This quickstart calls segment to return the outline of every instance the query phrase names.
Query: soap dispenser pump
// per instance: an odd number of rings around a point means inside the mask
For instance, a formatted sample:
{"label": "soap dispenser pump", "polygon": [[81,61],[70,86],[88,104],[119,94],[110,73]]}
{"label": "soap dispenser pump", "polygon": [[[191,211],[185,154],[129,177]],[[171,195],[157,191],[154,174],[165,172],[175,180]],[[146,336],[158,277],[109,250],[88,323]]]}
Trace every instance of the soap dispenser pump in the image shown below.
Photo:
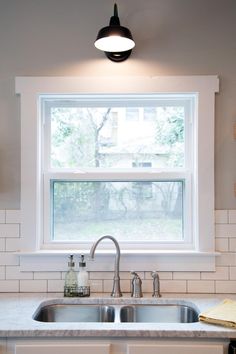
{"label": "soap dispenser pump", "polygon": [[78,296],[78,290],[77,275],[74,269],[75,265],[73,257],[73,255],[70,255],[69,258],[68,266],[69,268],[67,272],[65,277],[64,294],[65,297],[73,297]]}
{"label": "soap dispenser pump", "polygon": [[90,296],[90,288],[89,284],[88,273],[86,269],[86,264],[83,253],[80,257],[79,267],[78,278],[78,296],[81,297],[86,297]]}

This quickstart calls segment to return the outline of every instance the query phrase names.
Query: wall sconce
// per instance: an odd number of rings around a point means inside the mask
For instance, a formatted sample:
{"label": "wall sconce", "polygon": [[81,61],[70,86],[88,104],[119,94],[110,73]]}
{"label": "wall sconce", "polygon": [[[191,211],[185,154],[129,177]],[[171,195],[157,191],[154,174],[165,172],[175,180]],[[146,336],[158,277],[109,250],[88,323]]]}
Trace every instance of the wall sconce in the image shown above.
{"label": "wall sconce", "polygon": [[98,33],[97,38],[94,44],[97,49],[104,51],[106,56],[111,60],[115,62],[121,62],[127,59],[130,55],[135,44],[130,31],[128,28],[120,26],[120,21],[118,16],[118,12],[117,3],[114,6],[114,15],[110,19],[109,26],[102,28]]}

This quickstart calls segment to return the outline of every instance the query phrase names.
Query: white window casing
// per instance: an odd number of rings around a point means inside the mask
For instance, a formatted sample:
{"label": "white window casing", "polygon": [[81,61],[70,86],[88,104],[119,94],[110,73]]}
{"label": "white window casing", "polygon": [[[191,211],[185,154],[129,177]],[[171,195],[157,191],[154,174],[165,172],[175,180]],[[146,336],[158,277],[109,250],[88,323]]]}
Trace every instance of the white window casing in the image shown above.
{"label": "white window casing", "polygon": [[[50,214],[48,210],[42,211],[43,203],[43,187],[44,183],[41,172],[42,155],[41,142],[41,132],[42,126],[39,111],[41,107],[39,97],[41,95],[118,94],[126,95],[163,93],[190,94],[196,95],[197,115],[194,130],[194,142],[196,146],[194,160],[194,181],[185,174],[185,182],[192,184],[194,191],[193,219],[196,236],[193,249],[169,249],[145,248],[121,250],[122,255],[121,270],[185,270],[214,270],[215,264],[214,229],[214,121],[215,93],[219,91],[219,80],[217,76],[181,76],[163,77],[150,78],[144,77],[48,77],[16,77],[16,93],[20,95],[21,109],[21,211],[22,215],[21,236],[21,264],[22,270],[43,268],[47,263],[47,270],[57,270],[66,263],[64,258],[71,252],[62,248],[54,249],[47,247],[42,248],[41,239],[43,231],[43,225],[42,218]],[[89,269],[108,270],[109,258],[113,258],[114,249],[98,251],[97,261],[89,262]],[[82,250],[75,245],[70,245],[74,253],[88,253],[88,249]],[[191,196],[187,196],[186,206],[192,207]],[[45,174],[44,179],[53,177]],[[94,172],[97,176],[99,180],[99,172]]]}
{"label": "white window casing", "polygon": [[[159,181],[172,183],[177,182],[182,184],[182,195],[184,207],[181,211],[182,220],[182,240],[179,233],[177,242],[169,240],[165,242],[160,240],[160,230],[155,232],[155,242],[150,241],[154,236],[152,228],[150,236],[145,226],[141,231],[140,225],[135,227],[135,222],[127,237],[133,240],[128,243],[125,236],[116,234],[117,231],[113,223],[113,229],[109,232],[116,237],[121,237],[123,241],[118,239],[123,250],[166,250],[195,249],[195,232],[192,223],[192,184],[192,173],[194,161],[193,152],[193,125],[195,120],[192,116],[195,112],[194,107],[197,99],[196,95],[157,94],[133,95],[92,95],[61,96],[47,95],[40,96],[43,115],[41,119],[43,123],[43,142],[42,146],[43,152],[43,164],[42,168],[43,180],[43,223],[44,227],[41,239],[41,249],[60,249],[71,248],[78,249],[78,242],[80,248],[90,249],[92,243],[87,241],[88,236],[91,240],[91,235],[83,236],[83,231],[77,232],[74,224],[72,231],[62,230],[64,236],[67,240],[58,240],[54,233],[54,218],[53,187],[54,183],[71,182],[95,181],[120,182],[148,181],[152,182]],[[68,168],[63,164],[69,161],[62,161],[63,165],[57,168],[53,165],[51,159],[52,155],[51,109],[75,107],[96,107],[101,105],[107,107],[116,107],[114,111],[119,112],[119,136],[115,146],[119,146],[120,138],[127,140],[127,130],[131,130],[131,138],[134,144],[137,127],[136,122],[129,127],[123,125],[126,120],[124,108],[116,108],[120,105],[127,107],[138,104],[139,108],[135,108],[140,120],[144,119],[142,115],[143,109],[139,105],[156,105],[160,107],[176,106],[184,108],[183,127],[185,135],[184,140],[183,154],[185,158],[181,163],[182,168],[173,165],[160,167],[158,162],[152,162],[157,164],[158,168],[154,168],[151,163],[146,166],[131,167],[133,154],[130,161],[126,156],[125,168],[116,167],[102,168],[78,166]],[[148,134],[153,134],[154,125],[147,127],[145,122],[141,126],[141,136],[150,139]],[[122,223],[123,232],[127,233],[125,225],[125,219],[118,221]],[[145,242],[137,241],[137,232],[143,238]],[[78,210],[75,217],[77,228],[81,229],[78,224]],[[75,237],[79,240],[76,244],[69,240]],[[80,119],[76,113],[76,123]],[[155,202],[160,199],[156,195]],[[112,162],[117,164],[117,158]],[[170,219],[164,224],[171,223]],[[103,247],[110,247],[109,243]],[[64,148],[59,151],[63,154]],[[65,217],[62,224],[66,223]],[[148,133],[144,130],[148,128]],[[140,144],[139,139],[136,143]],[[70,211],[70,220],[72,216]],[[96,239],[98,234],[94,235]],[[127,149],[127,146],[122,148]]]}

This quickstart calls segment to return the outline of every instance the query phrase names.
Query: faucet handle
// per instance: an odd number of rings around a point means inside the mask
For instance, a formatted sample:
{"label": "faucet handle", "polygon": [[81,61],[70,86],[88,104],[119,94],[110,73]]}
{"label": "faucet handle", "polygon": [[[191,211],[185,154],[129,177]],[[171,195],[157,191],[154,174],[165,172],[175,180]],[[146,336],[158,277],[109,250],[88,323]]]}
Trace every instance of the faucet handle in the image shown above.
{"label": "faucet handle", "polygon": [[130,273],[132,276],[133,274],[135,278],[136,277],[140,278],[137,272],[133,271],[131,271]]}
{"label": "faucet handle", "polygon": [[151,274],[152,278],[159,277],[159,275],[157,271],[152,271]]}
{"label": "faucet handle", "polygon": [[131,271],[132,276],[133,274],[132,284],[131,297],[135,297],[138,298],[143,297],[142,288],[142,281],[137,272]]}
{"label": "faucet handle", "polygon": [[157,271],[153,271],[152,270],[151,275],[153,279],[153,290],[152,297],[161,297],[160,288],[160,282],[159,275]]}

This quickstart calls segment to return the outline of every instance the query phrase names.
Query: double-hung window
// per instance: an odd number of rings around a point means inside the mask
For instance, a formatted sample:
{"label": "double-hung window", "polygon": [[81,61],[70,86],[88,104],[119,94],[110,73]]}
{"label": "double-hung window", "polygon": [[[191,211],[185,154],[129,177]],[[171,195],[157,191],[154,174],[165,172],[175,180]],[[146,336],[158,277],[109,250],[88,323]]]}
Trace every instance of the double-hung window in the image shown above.
{"label": "double-hung window", "polygon": [[194,226],[191,222],[192,218],[192,205],[195,197],[193,189],[194,173],[194,125],[196,110],[196,95],[192,94],[108,95],[71,95],[64,96],[40,95],[41,117],[43,124],[42,136],[43,162],[42,166],[44,223],[43,238],[43,247],[62,247],[66,244],[78,244],[88,247],[101,235],[114,235],[124,248],[133,249],[140,247],[144,249],[152,248],[163,249],[192,249],[195,241]]}
{"label": "double-hung window", "polygon": [[[117,239],[123,252],[154,254],[176,252],[209,253],[214,252],[213,216],[214,206],[214,96],[218,89],[218,77],[165,77],[159,78],[16,78],[16,91],[21,94],[22,160],[22,249],[33,252],[43,250],[67,250],[72,249],[88,251],[94,241],[103,235],[112,235]],[[105,249],[111,246],[109,242],[104,242]]]}

